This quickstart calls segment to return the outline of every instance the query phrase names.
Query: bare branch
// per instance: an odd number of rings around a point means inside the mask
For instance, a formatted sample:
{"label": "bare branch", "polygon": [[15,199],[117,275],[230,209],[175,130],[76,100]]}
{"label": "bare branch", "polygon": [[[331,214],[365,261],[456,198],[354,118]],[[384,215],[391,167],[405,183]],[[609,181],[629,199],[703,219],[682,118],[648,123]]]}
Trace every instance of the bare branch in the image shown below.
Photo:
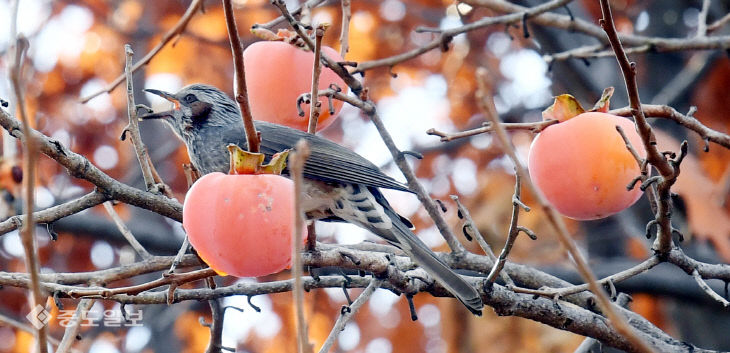
{"label": "bare branch", "polygon": [[[623,33],[619,35],[620,41],[625,45],[631,47],[634,52],[645,52],[650,50],[660,52],[699,50],[710,50],[725,49],[730,47],[730,36],[716,36],[699,38],[695,37],[683,38],[672,38],[650,37],[640,35]],[[530,21],[539,25],[552,27],[569,31],[582,33],[598,40],[602,44],[585,47],[580,52],[587,52],[601,50],[609,43],[601,28],[588,21],[566,15],[549,12],[529,16]],[[502,13],[515,14],[522,13],[532,8],[516,5],[504,0],[467,0],[463,2],[470,5],[488,8]],[[708,31],[717,29],[730,19],[730,18],[716,26],[719,21],[709,26]],[[556,54],[552,59],[558,59]]]}
{"label": "bare branch", "polygon": [[317,125],[321,110],[321,103],[318,98],[319,81],[321,70],[321,51],[322,41],[326,27],[320,23],[315,30],[315,36],[314,57],[312,75],[312,80],[310,97],[311,97],[309,121],[308,124],[308,132],[311,134],[315,134]]}
{"label": "bare branch", "polygon": [[183,240],[183,242],[176,255],[168,271],[168,273],[173,273],[181,263],[183,258],[190,247],[189,237],[186,234]]}
{"label": "bare branch", "polygon": [[340,38],[341,49],[340,50],[340,56],[345,60],[346,55],[349,51],[349,31],[351,15],[351,0],[341,0],[342,14],[342,22]]}
{"label": "bare branch", "polygon": [[147,259],[152,256],[139,242],[134,236],[119,215],[114,209],[112,203],[109,201],[105,201],[103,205],[105,209],[116,225],[120,232],[142,259]]}
{"label": "bare branch", "polygon": [[[618,283],[624,281],[649,270],[661,263],[661,259],[655,255],[646,260],[628,269],[619,272],[596,281],[602,286],[603,286],[610,282],[613,283]],[[586,283],[584,284],[571,286],[562,288],[524,291],[519,288],[515,288],[515,292],[522,292],[544,296],[550,298],[556,297],[563,298],[567,296],[589,290],[590,285]]]}
{"label": "bare branch", "polygon": [[711,3],[711,0],[703,0],[701,9],[698,15],[698,22],[696,38],[697,37],[701,38],[706,36],[708,30],[707,23],[707,17]]}
{"label": "bare branch", "polygon": [[[304,9],[309,9],[314,8],[320,5],[327,0],[308,0],[295,9],[290,12],[293,17],[296,17],[301,15]],[[262,27],[271,30],[277,25],[281,23],[287,22],[287,20],[284,16],[280,16],[275,19],[271,21],[264,24],[257,24],[253,26],[254,28],[258,27]]]}
{"label": "bare branch", "polygon": [[497,276],[501,273],[510,251],[516,240],[518,235],[521,230],[518,225],[518,220],[520,208],[522,204],[520,200],[521,188],[521,177],[519,173],[515,173],[515,190],[512,199],[512,212],[507,239],[498,259],[495,263],[487,276],[487,280],[490,284],[495,282]]}
{"label": "bare branch", "polygon": [[[563,6],[573,0],[553,0],[531,8],[527,8],[523,11],[506,15],[494,17],[486,17],[471,23],[455,28],[442,31],[438,37],[426,44],[404,53],[387,58],[359,63],[355,68],[354,72],[363,72],[378,67],[391,67],[397,64],[417,57],[433,49],[442,47],[447,43],[455,36],[459,34],[479,29],[496,24],[503,24],[520,22],[525,18],[529,18]],[[473,5],[471,1],[464,2]]]}
{"label": "bare branch", "polygon": [[730,302],[714,291],[709,286],[704,280],[696,269],[692,272],[692,276],[695,280],[700,288],[713,299],[720,303],[725,307],[730,307]]}
{"label": "bare branch", "polygon": [[[680,113],[672,107],[661,105],[652,105],[642,104],[641,107],[647,117],[658,118],[663,118],[675,121],[686,128],[699,134],[702,139],[710,141],[726,148],[730,149],[730,135],[719,132],[715,130],[711,129],[704,125],[697,119],[690,115]],[[609,113],[622,116],[631,116],[631,107],[622,108],[609,111]]]}
{"label": "bare branch", "polygon": [[304,217],[302,208],[303,188],[303,172],[304,164],[310,153],[309,146],[305,140],[300,140],[296,145],[296,150],[291,153],[289,159],[289,166],[294,184],[295,205],[294,206],[294,232],[292,236],[292,275],[294,279],[293,298],[297,321],[297,351],[300,353],[308,353],[314,350],[308,339],[308,330],[304,315],[302,276],[301,242],[299,239],[303,232]]}
{"label": "bare branch", "polygon": [[[37,247],[34,234],[35,224],[33,217],[37,161],[38,155],[38,145],[35,138],[29,138],[24,141],[23,148],[23,164],[24,176],[23,180],[24,202],[24,211],[26,220],[21,229],[21,239],[24,251],[25,268],[30,275],[31,281],[29,301],[31,309],[39,305],[45,307],[46,296],[42,291],[39,278],[40,266],[38,260]],[[23,124],[23,133],[28,135],[30,122],[25,104],[22,80],[21,76],[24,57],[29,44],[28,40],[22,36],[18,36],[15,45],[15,57],[12,65],[11,76],[11,81],[15,97]],[[41,353],[47,353],[47,326],[43,325],[36,330],[36,343],[37,351]]]}
{"label": "bare branch", "polygon": [[[222,307],[220,299],[212,299],[208,301],[211,311],[211,322],[209,325],[211,337],[206,350],[206,353],[220,353],[223,349],[236,352],[231,348],[223,347],[222,340],[223,327],[226,308]],[[216,288],[212,278],[207,278],[208,288],[212,289]]]}
{"label": "bare branch", "polygon": [[155,182],[152,173],[147,150],[141,138],[139,131],[139,125],[134,97],[134,91],[131,65],[132,64],[133,52],[129,44],[125,44],[125,71],[127,98],[127,113],[129,121],[122,134],[122,140],[124,140],[127,132],[130,134],[131,139],[142,173],[143,178],[146,186],[146,190],[151,191],[155,191]]}
{"label": "bare branch", "polygon": [[[42,210],[34,212],[33,217],[37,223],[51,223],[62,218],[75,214],[104,202],[108,200],[107,196],[96,191],[93,191],[77,199],[72,200],[65,203]],[[4,221],[0,222],[0,236],[18,228],[25,223],[27,219],[25,215],[21,215],[12,217]]]}
{"label": "bare branch", "polygon": [[[117,200],[152,211],[178,221],[182,221],[182,205],[175,200],[162,196],[143,191],[124,184],[112,178],[97,168],[86,158],[68,149],[60,143],[33,129],[28,127],[29,135],[23,133],[20,123],[4,110],[0,108],[0,126],[9,131],[11,136],[25,142],[26,136],[32,136],[37,142],[42,153],[55,160],[67,169],[72,176],[86,180],[97,186],[99,192],[105,195],[109,199]],[[81,207],[79,204],[73,207]]]}
{"label": "bare branch", "polygon": [[712,32],[720,28],[729,22],[730,22],[730,13],[728,13],[713,23],[707,26],[707,32]]}
{"label": "bare branch", "polygon": [[324,343],[318,353],[328,353],[339,334],[344,328],[346,324],[355,314],[364,303],[366,303],[374,291],[380,287],[382,280],[373,278],[365,289],[351,305],[343,307],[338,318]]}
{"label": "bare branch", "polygon": [[245,70],[243,56],[243,48],[238,33],[234,15],[232,5],[230,0],[222,0],[230,44],[232,52],[235,75],[234,90],[235,99],[238,104],[245,129],[246,136],[247,148],[250,152],[258,153],[260,146],[260,139],[257,131],[253,123],[248,97],[247,86],[245,78]]}
{"label": "bare branch", "polygon": [[81,299],[77,305],[77,307],[71,320],[65,331],[56,353],[63,353],[68,352],[76,341],[80,328],[81,323],[84,321],[89,310],[94,303],[94,299]]}
{"label": "bare branch", "polygon": [[[442,132],[432,128],[426,131],[427,134],[441,137],[441,142],[447,142],[462,138],[469,137],[481,134],[494,132],[495,129],[492,123],[485,123],[482,127],[455,133],[450,133]],[[504,129],[509,131],[516,130],[522,130],[529,131],[533,133],[538,133],[551,125],[558,123],[558,120],[544,120],[532,123],[503,123],[501,124]]]}
{"label": "bare branch", "polygon": [[[204,269],[178,274],[164,274],[161,278],[141,284],[124,287],[112,288],[104,288],[91,286],[87,288],[75,288],[66,293],[73,298],[83,298],[87,297],[94,298],[109,298],[119,294],[134,295],[145,291],[163,286],[168,285],[173,289],[182,284],[204,279],[218,274],[211,268]],[[168,297],[168,303],[171,303],[174,298]],[[167,295],[167,292],[162,293]]]}
{"label": "bare branch", "polygon": [[399,150],[373,106],[372,110],[368,115],[376,127],[381,137],[390,151],[396,163],[406,178],[409,188],[415,192],[419,200],[423,205],[451,249],[453,253],[461,253],[465,251],[463,246],[457,239],[441,214],[438,206],[428,194],[418,180],[415,174],[405,158],[405,155]]}
{"label": "bare branch", "polygon": [[[457,195],[449,195],[457,205],[459,217],[464,219],[463,227],[465,233],[468,229],[487,257],[491,260],[493,264],[496,264],[497,258],[489,245],[486,241],[484,237],[476,226],[468,210],[460,201]],[[514,281],[506,273],[502,272],[500,276],[506,284],[514,286]]]}

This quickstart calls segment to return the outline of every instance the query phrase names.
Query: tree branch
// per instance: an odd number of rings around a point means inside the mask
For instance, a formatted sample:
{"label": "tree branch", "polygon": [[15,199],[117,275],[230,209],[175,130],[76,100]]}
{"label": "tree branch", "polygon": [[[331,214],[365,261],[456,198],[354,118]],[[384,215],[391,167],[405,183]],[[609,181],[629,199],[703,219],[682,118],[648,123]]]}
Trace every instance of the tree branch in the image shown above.
{"label": "tree branch", "polygon": [[[177,201],[160,195],[152,194],[124,184],[112,178],[100,170],[84,157],[68,149],[60,143],[29,127],[28,132],[37,142],[42,153],[55,160],[69,171],[72,176],[89,181],[98,188],[98,192],[104,194],[107,198],[121,201],[131,205],[146,209],[178,221],[182,221],[182,205]],[[10,135],[25,142],[25,135],[21,129],[22,124],[20,123],[4,110],[0,108],[0,126],[9,131]]]}
{"label": "tree branch", "polygon": [[[42,291],[39,281],[40,266],[37,251],[37,246],[34,234],[35,230],[35,221],[33,217],[35,194],[36,171],[38,156],[38,146],[35,138],[29,138],[24,141],[23,148],[23,164],[24,176],[23,180],[24,202],[24,211],[26,220],[21,229],[21,240],[25,255],[24,259],[26,271],[30,274],[31,282],[30,288],[31,294],[29,298],[30,307],[34,309],[38,306],[45,307],[46,296]],[[15,56],[11,71],[11,79],[13,90],[23,124],[23,132],[28,135],[30,120],[26,109],[21,74],[25,53],[29,45],[28,40],[21,35],[16,38],[15,51]],[[44,353],[48,352],[47,341],[47,325],[36,327],[37,352]]]}
{"label": "tree branch", "polygon": [[232,6],[231,0],[222,0],[230,44],[232,52],[235,75],[234,90],[235,99],[238,104],[245,129],[247,146],[249,151],[255,153],[259,153],[260,143],[260,139],[259,134],[254,125],[248,98],[247,86],[245,76],[245,69],[243,55],[243,48],[238,33]]}

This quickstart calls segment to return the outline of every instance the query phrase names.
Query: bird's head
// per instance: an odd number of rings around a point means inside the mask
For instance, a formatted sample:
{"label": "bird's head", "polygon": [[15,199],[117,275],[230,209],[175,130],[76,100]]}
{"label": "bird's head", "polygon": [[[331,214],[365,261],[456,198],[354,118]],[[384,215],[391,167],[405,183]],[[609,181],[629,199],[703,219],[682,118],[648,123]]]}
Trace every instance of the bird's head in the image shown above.
{"label": "bird's head", "polygon": [[202,84],[192,84],[181,89],[175,93],[169,93],[164,91],[152,89],[144,89],[148,92],[166,99],[174,104],[173,108],[167,111],[147,113],[139,116],[140,120],[161,119],[170,125],[178,136],[187,141],[199,131],[208,127],[231,127],[242,123],[238,107],[234,101],[218,88]]}

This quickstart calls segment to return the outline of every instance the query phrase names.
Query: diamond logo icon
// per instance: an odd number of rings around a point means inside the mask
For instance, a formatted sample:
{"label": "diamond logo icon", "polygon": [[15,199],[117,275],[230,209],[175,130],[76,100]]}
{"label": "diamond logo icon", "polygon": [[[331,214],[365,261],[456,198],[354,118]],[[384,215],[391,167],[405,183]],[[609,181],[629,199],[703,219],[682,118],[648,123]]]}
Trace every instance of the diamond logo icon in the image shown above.
{"label": "diamond logo icon", "polygon": [[44,307],[40,305],[36,305],[36,306],[26,317],[29,322],[37,329],[39,329],[43,327],[47,324],[50,319],[50,315]]}

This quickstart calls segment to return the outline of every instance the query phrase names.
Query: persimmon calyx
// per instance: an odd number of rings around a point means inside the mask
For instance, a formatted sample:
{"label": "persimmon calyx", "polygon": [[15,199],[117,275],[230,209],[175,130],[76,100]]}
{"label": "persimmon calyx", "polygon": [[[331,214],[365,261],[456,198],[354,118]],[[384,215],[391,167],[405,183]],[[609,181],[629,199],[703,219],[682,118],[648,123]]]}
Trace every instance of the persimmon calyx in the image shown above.
{"label": "persimmon calyx", "polygon": [[556,120],[563,122],[586,112],[608,112],[610,104],[610,99],[614,91],[614,87],[607,87],[603,92],[600,98],[591,109],[586,111],[574,96],[567,94],[556,96],[553,104],[542,112],[543,120]]}
{"label": "persimmon calyx", "polygon": [[608,87],[603,90],[601,97],[589,111],[594,112],[601,112],[606,113],[609,111],[610,103],[610,99],[614,92],[614,87]]}
{"label": "persimmon calyx", "polygon": [[273,155],[269,163],[264,164],[265,156],[263,153],[253,153],[242,149],[233,143],[227,146],[230,156],[230,165],[229,174],[271,174],[280,175],[285,168],[290,150],[286,150]]}

